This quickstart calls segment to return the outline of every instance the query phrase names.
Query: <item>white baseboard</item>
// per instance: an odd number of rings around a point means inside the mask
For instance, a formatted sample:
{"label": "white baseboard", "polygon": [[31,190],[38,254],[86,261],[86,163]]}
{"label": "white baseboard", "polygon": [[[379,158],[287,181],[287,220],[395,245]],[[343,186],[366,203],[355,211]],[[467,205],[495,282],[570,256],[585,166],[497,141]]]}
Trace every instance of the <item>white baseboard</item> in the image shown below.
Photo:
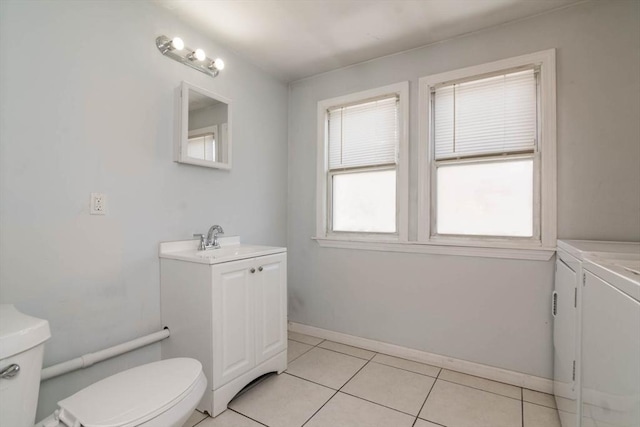
{"label": "white baseboard", "polygon": [[355,336],[293,322],[289,322],[288,330],[325,339],[336,342],[406,359],[452,370],[467,374],[485,378],[496,381],[545,393],[552,394],[553,390],[553,381],[549,379],[468,361],[440,355],[370,339]]}

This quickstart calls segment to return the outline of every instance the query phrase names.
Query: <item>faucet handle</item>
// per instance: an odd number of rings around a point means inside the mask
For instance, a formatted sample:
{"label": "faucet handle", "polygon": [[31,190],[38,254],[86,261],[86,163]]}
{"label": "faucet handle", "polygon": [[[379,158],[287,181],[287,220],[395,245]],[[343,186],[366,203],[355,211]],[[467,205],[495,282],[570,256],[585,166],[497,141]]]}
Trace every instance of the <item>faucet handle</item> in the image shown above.
{"label": "faucet handle", "polygon": [[200,242],[198,250],[205,250],[206,248],[206,236],[203,234],[193,234],[193,237],[198,237],[200,238]]}

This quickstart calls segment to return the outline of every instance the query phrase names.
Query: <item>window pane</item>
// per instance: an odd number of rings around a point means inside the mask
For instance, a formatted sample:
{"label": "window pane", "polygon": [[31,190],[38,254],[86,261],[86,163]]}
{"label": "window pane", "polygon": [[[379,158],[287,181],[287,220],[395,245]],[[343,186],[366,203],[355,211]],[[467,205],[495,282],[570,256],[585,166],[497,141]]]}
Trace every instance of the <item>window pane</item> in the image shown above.
{"label": "window pane", "polygon": [[533,159],[522,159],[500,162],[492,162],[472,164],[460,164],[439,166],[437,170],[437,234],[444,234],[529,237],[533,236]]}
{"label": "window pane", "polygon": [[392,233],[396,231],[396,170],[391,170],[338,174],[333,175],[333,198],[332,203],[333,211],[333,231],[376,232]]}
{"label": "window pane", "polygon": [[332,169],[361,166],[369,166],[396,163],[398,144],[398,101],[396,95],[375,101],[367,101],[354,105],[332,109],[328,113],[329,168]]}
{"label": "window pane", "polygon": [[215,139],[213,134],[201,135],[203,136],[189,137],[187,145],[187,155],[192,158],[205,160],[216,161]]}
{"label": "window pane", "polygon": [[437,159],[493,153],[503,153],[521,151],[531,151],[535,150],[537,118],[537,103],[536,76],[534,70],[530,69],[487,78],[459,83],[435,89],[434,131],[435,139],[435,155]]}

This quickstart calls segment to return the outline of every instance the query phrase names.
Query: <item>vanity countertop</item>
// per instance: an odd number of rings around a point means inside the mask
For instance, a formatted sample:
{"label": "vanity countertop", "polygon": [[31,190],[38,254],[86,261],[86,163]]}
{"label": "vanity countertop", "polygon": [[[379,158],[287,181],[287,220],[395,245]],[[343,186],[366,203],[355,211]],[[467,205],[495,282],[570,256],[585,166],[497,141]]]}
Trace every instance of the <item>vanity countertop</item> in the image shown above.
{"label": "vanity countertop", "polygon": [[274,254],[286,252],[286,247],[281,247],[263,246],[257,245],[241,244],[239,236],[230,236],[218,238],[221,247],[218,249],[202,250],[198,250],[199,240],[192,240],[161,242],[159,246],[159,257],[163,258],[210,265]]}

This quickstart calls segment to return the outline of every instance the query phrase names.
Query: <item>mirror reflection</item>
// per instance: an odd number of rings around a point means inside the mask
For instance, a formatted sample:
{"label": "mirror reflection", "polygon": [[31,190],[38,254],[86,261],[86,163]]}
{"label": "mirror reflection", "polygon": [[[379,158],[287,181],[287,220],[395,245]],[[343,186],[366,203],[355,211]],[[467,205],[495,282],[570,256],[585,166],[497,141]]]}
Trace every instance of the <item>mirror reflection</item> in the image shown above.
{"label": "mirror reflection", "polygon": [[216,168],[230,169],[231,151],[229,130],[230,118],[230,102],[221,97],[204,90],[183,82],[182,89],[182,122],[183,128],[181,133],[178,162]]}

